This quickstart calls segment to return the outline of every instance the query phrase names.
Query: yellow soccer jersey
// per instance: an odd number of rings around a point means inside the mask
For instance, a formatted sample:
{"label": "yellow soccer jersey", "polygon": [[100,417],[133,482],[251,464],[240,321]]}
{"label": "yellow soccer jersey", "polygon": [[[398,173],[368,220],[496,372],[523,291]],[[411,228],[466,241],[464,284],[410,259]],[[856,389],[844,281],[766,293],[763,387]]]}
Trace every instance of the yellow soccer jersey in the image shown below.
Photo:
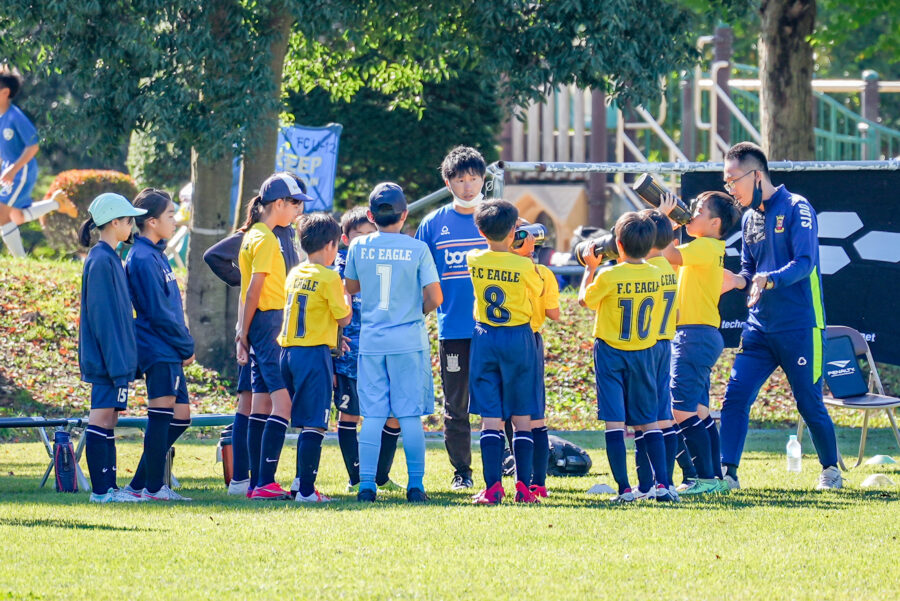
{"label": "yellow soccer jersey", "polygon": [[724,275],[724,266],[725,242],[719,239],[703,237],[677,247],[682,257],[682,265],[679,269],[676,302],[677,312],[677,325],[708,325],[718,328],[720,324],[720,316],[718,306]]}
{"label": "yellow soccer jersey", "polygon": [[466,258],[475,293],[475,312],[476,320],[489,325],[498,326],[515,326],[530,323],[534,311],[533,300],[540,296],[543,288],[543,282],[531,260],[508,252],[497,252],[486,249],[468,251]]}
{"label": "yellow soccer jersey", "polygon": [[648,263],[631,264],[624,262],[598,272],[585,292],[585,305],[596,312],[593,336],[601,339],[614,348],[632,351],[642,350],[653,346],[657,340],[657,332],[654,328],[653,314],[656,306],[662,302],[660,269]]}
{"label": "yellow soccer jersey", "polygon": [[670,340],[674,338],[676,323],[676,312],[677,276],[671,264],[662,256],[647,259],[647,263],[658,267],[661,271],[661,294],[662,302],[654,308],[654,326],[658,340]]}
{"label": "yellow soccer jersey", "polygon": [[265,224],[255,223],[244,235],[239,256],[239,267],[241,274],[241,302],[246,301],[246,294],[252,275],[256,273],[262,273],[266,274],[258,305],[258,310],[283,310],[285,301],[284,290],[286,276],[285,264],[277,238]]}
{"label": "yellow soccer jersey", "polygon": [[338,273],[327,267],[317,264],[304,262],[292,269],[287,278],[285,289],[286,300],[282,330],[277,341],[282,347],[327,345],[331,347],[336,347],[338,320],[344,318],[352,311],[345,298],[342,280]]}
{"label": "yellow soccer jersey", "polygon": [[554,274],[547,266],[538,264],[536,267],[543,281],[542,293],[534,299],[533,306],[534,311],[531,320],[531,327],[534,332],[540,331],[546,319],[546,315],[545,310],[559,309],[559,289],[558,282]]}

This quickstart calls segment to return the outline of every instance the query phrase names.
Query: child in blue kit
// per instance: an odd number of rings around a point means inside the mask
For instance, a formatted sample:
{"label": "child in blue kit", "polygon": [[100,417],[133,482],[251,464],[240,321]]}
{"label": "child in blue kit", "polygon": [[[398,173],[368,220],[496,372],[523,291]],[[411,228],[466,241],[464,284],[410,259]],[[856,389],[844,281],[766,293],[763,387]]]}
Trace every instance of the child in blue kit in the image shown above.
{"label": "child in blue kit", "polygon": [[12,255],[18,257],[26,256],[18,226],[36,219],[56,209],[74,219],[77,215],[77,208],[61,190],[57,190],[50,199],[32,203],[32,191],[37,180],[38,168],[35,157],[39,148],[39,137],[34,126],[28,118],[12,101],[19,92],[22,82],[19,73],[3,64],[0,68],[0,162],[0,235]]}
{"label": "child in blue kit", "polygon": [[378,232],[356,238],[349,247],[345,272],[346,289],[351,294],[361,293],[361,324],[357,389],[363,422],[359,437],[360,487],[357,500],[372,503],[377,496],[376,471],[383,428],[388,417],[397,417],[402,432],[409,476],[407,498],[411,503],[428,501],[424,488],[425,444],[421,416],[433,413],[434,402],[430,355],[424,316],[442,303],[442,294],[434,262],[426,244],[401,233],[407,214],[407,203],[401,187],[393,183],[380,183],[370,193],[368,217],[377,226]]}
{"label": "child in blue kit", "polygon": [[315,487],[324,433],[327,427],[332,395],[332,364],[331,351],[338,343],[338,326],[345,326],[350,323],[351,312],[339,274],[329,268],[337,255],[337,245],[340,238],[340,226],[329,214],[315,213],[303,218],[300,224],[301,247],[308,255],[307,261],[297,266],[288,274],[285,287],[286,300],[282,330],[277,340],[283,349],[281,357],[281,370],[288,389],[292,396],[291,426],[303,428],[298,440],[299,481],[295,501],[300,502],[324,503],[330,500],[319,492]]}
{"label": "child in blue kit", "polygon": [[237,342],[237,357],[240,364],[250,363],[253,394],[248,437],[252,491],[249,498],[256,500],[289,498],[289,493],[274,480],[291,410],[291,398],[283,378],[280,366],[281,348],[276,341],[281,328],[285,297],[285,265],[279,243],[272,230],[276,226],[288,227],[302,211],[303,203],[310,200],[290,174],[278,173],[267,179],[260,188],[260,193],[251,203],[248,219],[254,222],[244,235],[239,258],[241,277],[241,308],[239,314]]}
{"label": "child in blue kit", "polygon": [[[634,502],[635,496],[628,479],[624,433],[626,424],[642,432],[644,447],[654,474],[665,474],[667,469],[665,447],[662,433],[658,427],[659,397],[657,392],[658,354],[655,348],[658,333],[654,328],[654,307],[661,302],[661,270],[643,260],[655,243],[656,227],[649,217],[632,212],[620,216],[614,229],[620,262],[613,266],[596,271],[604,257],[594,255],[593,244],[586,256],[586,268],[579,292],[579,303],[597,312],[594,327],[594,365],[598,403],[598,418],[606,422],[607,457],[619,490],[613,502],[624,503]],[[653,496],[658,501],[676,501],[666,485],[657,484]]]}
{"label": "child in blue kit", "polygon": [[[360,327],[361,298],[359,294],[351,296],[352,316],[351,321],[343,330],[343,336],[347,341],[348,349],[334,360],[334,405],[338,412],[337,434],[342,455],[349,478],[348,491],[359,492],[359,453],[357,429],[360,420],[359,399],[357,392],[357,373]],[[401,431],[397,419],[392,417],[387,420],[383,430],[376,475],[378,490],[401,491],[406,489],[390,480],[390,472]],[[347,246],[358,237],[376,232],[376,225],[368,220],[366,207],[355,207],[346,212],[341,219],[341,242]],[[343,279],[347,254],[346,250],[339,250],[333,266]]]}
{"label": "child in blue kit", "polygon": [[96,503],[131,502],[142,500],[118,489],[116,482],[116,454],[114,430],[119,412],[127,408],[128,384],[134,379],[138,362],[132,306],[125,272],[115,248],[132,237],[133,218],[145,214],[146,210],[134,208],[122,195],[105,193],[95,198],[88,209],[90,216],[81,227],[78,240],[84,247],[90,246],[92,229],[100,230],[99,241],[92,247],[84,264],[81,297],[81,312],[79,330],[79,362],[82,380],[91,384],[91,408],[86,435],[85,453],[91,481],[92,493],[89,501]]}
{"label": "child in blue kit", "polygon": [[125,264],[131,298],[136,314],[135,324],[139,371],[145,375],[148,394],[148,424],[145,432],[143,454],[131,482],[124,490],[134,496],[153,501],[188,501],[163,483],[167,451],[190,424],[190,405],[183,367],[194,361],[194,342],[185,323],[181,293],[165,252],[167,241],[176,232],[175,207],[168,193],[148,188],[141,191],[133,202],[135,207],[145,210],[145,214],[134,219],[139,232]]}

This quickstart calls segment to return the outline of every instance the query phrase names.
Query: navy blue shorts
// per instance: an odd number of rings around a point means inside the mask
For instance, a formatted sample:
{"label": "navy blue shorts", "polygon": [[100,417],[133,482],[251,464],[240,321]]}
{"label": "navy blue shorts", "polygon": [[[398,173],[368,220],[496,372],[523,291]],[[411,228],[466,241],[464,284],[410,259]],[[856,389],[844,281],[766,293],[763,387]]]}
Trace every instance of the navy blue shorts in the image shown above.
{"label": "navy blue shorts", "polygon": [[359,410],[362,417],[418,417],[432,414],[434,410],[434,395],[430,356],[430,352],[426,350],[384,355],[359,355],[358,367],[357,390],[359,398]]}
{"label": "navy blue shorts", "polygon": [[535,332],[534,334],[536,349],[536,377],[535,390],[537,394],[538,408],[537,412],[532,414],[532,420],[541,420],[545,418],[546,408],[545,374],[544,363],[544,345],[542,336],[540,332]]}
{"label": "navy blue shorts", "polygon": [[245,391],[252,391],[251,378],[251,367],[249,363],[245,365],[238,364],[237,389],[238,394]]}
{"label": "navy blue shorts", "polygon": [[657,421],[659,399],[656,388],[657,374],[657,352],[654,347],[637,351],[627,351],[613,348],[601,339],[594,339],[594,365],[598,403],[598,419],[605,421],[622,422],[629,426],[644,425]]}
{"label": "navy blue shorts", "polygon": [[347,415],[360,416],[359,399],[357,391],[357,379],[340,373],[336,373],[335,378],[336,384],[334,388],[333,402],[337,410]]}
{"label": "navy blue shorts", "polygon": [[673,419],[670,385],[671,344],[671,340],[666,339],[658,341],[654,348],[657,354],[657,391],[659,401],[657,419],[659,421]]}
{"label": "navy blue shorts", "polygon": [[534,334],[529,324],[507,327],[498,327],[476,322],[470,348],[469,378],[470,412],[488,418],[500,418],[507,420],[512,416],[531,416],[540,414],[538,393],[535,387],[537,379],[537,353]]}
{"label": "navy blue shorts", "polygon": [[248,334],[248,338],[252,351],[250,355],[251,377],[251,390],[255,393],[270,393],[286,388],[282,373],[280,362],[282,348],[276,341],[281,328],[283,311],[279,310],[256,311],[253,317]]}
{"label": "navy blue shorts", "polygon": [[91,393],[91,409],[107,409],[111,408],[121,412],[127,408],[128,392],[128,387],[118,387],[110,385],[100,384],[92,384]]}
{"label": "navy blue shorts", "polygon": [[145,377],[148,395],[148,399],[154,399],[169,396],[174,396],[177,404],[189,404],[189,399],[185,376],[182,364],[159,362],[152,365],[145,373]]}
{"label": "navy blue shorts", "polygon": [[671,377],[670,387],[673,409],[686,412],[695,412],[699,403],[709,408],[709,395],[711,371],[724,347],[722,336],[717,328],[707,325],[687,325],[677,327],[675,337],[672,342],[670,373]]}
{"label": "navy blue shorts", "polygon": [[333,369],[330,349],[326,344],[308,347],[296,346],[284,348],[281,358],[282,375],[292,398],[291,415],[291,426],[327,429],[328,425],[332,395],[332,377]]}

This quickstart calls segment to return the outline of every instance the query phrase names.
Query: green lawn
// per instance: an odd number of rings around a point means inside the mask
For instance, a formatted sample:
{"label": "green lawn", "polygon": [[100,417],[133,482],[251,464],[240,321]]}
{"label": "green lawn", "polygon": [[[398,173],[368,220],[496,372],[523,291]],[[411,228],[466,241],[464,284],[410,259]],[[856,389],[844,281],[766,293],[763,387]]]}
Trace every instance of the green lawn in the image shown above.
{"label": "green lawn", "polygon": [[[43,449],[36,443],[0,443],[0,599],[360,599],[414,598],[619,599],[898,599],[900,579],[895,557],[900,545],[900,490],[858,488],[865,476],[881,471],[900,484],[899,465],[864,467],[848,473],[846,490],[822,493],[811,490],[819,470],[806,437],[803,473],[795,475],[785,472],[784,447],[789,430],[752,430],[741,470],[743,489],[726,496],[662,506],[647,504],[618,507],[582,493],[596,481],[611,482],[600,433],[582,433],[569,437],[590,450],[595,465],[589,478],[550,479],[551,498],[540,506],[469,506],[468,496],[448,491],[450,469],[440,441],[430,440],[426,482],[432,501],[428,506],[409,506],[399,496],[382,498],[373,506],[360,506],[342,491],[346,477],[336,442],[328,440],[323,455],[319,489],[340,501],[316,508],[285,502],[256,502],[226,497],[212,441],[194,441],[178,445],[175,469],[192,504],[89,505],[85,494],[65,495],[35,488],[45,466]],[[139,453],[139,439],[120,442],[120,484],[125,484]],[[868,453],[900,454],[888,432],[880,430],[871,434]],[[841,429],[839,442],[846,457],[854,455],[859,430]],[[294,450],[286,447],[279,477],[286,484],[293,476]],[[397,457],[394,479],[405,482],[402,450]]]}

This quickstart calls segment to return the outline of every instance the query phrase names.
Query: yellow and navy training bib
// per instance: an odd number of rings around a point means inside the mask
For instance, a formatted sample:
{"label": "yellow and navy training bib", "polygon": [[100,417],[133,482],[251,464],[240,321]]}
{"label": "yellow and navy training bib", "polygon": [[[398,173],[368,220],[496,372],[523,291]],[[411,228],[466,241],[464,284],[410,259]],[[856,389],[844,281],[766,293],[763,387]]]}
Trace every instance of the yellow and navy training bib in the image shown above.
{"label": "yellow and navy training bib", "polygon": [[599,271],[585,292],[585,305],[596,312],[593,336],[601,339],[614,348],[631,351],[642,350],[653,346],[657,340],[653,317],[656,306],[662,302],[660,269],[646,262],[635,264],[624,262]]}
{"label": "yellow and navy training bib", "polygon": [[661,287],[660,291],[662,302],[657,305],[654,310],[654,326],[658,340],[670,340],[674,338],[676,323],[677,276],[672,266],[666,258],[658,255],[645,261],[661,270]]}
{"label": "yellow and navy training bib", "polygon": [[533,300],[533,312],[531,320],[531,327],[534,332],[540,331],[546,319],[546,315],[545,310],[559,309],[559,288],[557,279],[551,270],[545,265],[538,264],[536,267],[543,281],[543,285],[541,294]]}
{"label": "yellow and navy training bib", "polygon": [[241,274],[241,302],[245,302],[246,294],[252,275],[256,273],[266,274],[258,305],[258,310],[280,310],[284,308],[285,299],[284,288],[286,276],[285,263],[277,238],[264,223],[255,223],[244,235],[239,256],[239,267]]}
{"label": "yellow and navy training bib", "polygon": [[483,249],[468,251],[466,258],[475,293],[475,317],[477,321],[494,326],[515,326],[530,323],[534,310],[534,300],[540,295],[543,288],[543,282],[531,260],[508,252],[499,252]]}
{"label": "yellow and navy training bib", "polygon": [[708,325],[718,328],[720,324],[720,316],[718,306],[724,275],[725,242],[716,238],[700,237],[677,247],[682,257],[682,264],[679,269],[676,302],[677,312],[677,325]]}
{"label": "yellow and navy training bib", "polygon": [[344,318],[350,314],[351,309],[346,300],[342,281],[340,275],[331,269],[322,265],[306,262],[292,269],[287,278],[285,289],[286,301],[282,329],[277,341],[282,347],[299,346],[312,346],[327,345],[335,348],[337,341],[337,320]]}

